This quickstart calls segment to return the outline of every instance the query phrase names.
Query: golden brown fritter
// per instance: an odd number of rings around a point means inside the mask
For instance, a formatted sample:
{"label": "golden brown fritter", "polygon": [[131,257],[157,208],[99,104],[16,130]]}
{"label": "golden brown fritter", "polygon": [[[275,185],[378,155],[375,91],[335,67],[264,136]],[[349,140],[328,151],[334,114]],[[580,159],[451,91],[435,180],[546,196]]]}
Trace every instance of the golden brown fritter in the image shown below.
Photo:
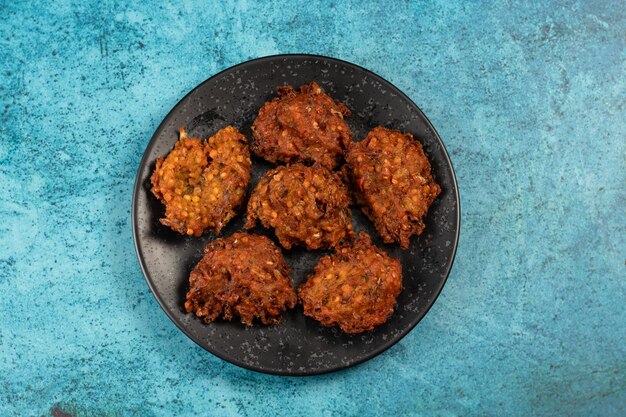
{"label": "golden brown fritter", "polygon": [[276,324],[280,322],[283,312],[295,306],[296,296],[290,276],[290,271],[279,249],[265,236],[243,233],[236,233],[229,237],[217,239],[209,243],[204,250],[204,256],[192,271],[189,278],[190,288],[186,296],[185,308],[187,312],[192,313],[209,323],[221,317],[228,321],[238,316],[243,324],[252,325],[255,318],[264,324]]}
{"label": "golden brown fritter", "polygon": [[312,163],[317,162],[329,169],[336,167],[344,151],[349,144],[352,136],[350,129],[344,120],[344,116],[349,116],[350,112],[344,104],[336,102],[322,90],[318,83],[312,82],[310,84],[301,86],[299,93],[290,86],[278,87],[279,96],[264,104],[252,126],[253,137],[252,152],[273,163],[279,161],[287,163],[296,162]]}
{"label": "golden brown fritter", "polygon": [[383,323],[393,314],[396,299],[402,288],[402,270],[400,262],[372,244],[370,236],[362,231],[352,246],[341,247],[335,254],[323,257],[305,283],[298,288],[298,298],[304,309],[304,314],[318,320],[325,326],[338,325],[345,333],[359,333],[370,330]]}
{"label": "golden brown fritter", "polygon": [[299,163],[287,166],[283,166],[270,170],[262,177],[252,193],[247,208],[247,221],[245,228],[249,229],[255,226],[258,218],[264,227],[273,228],[282,246],[289,250],[293,244],[304,245],[309,249],[331,248],[335,246],[345,239],[351,239],[354,235],[351,222],[350,202],[347,188],[336,173],[330,171],[318,164],[311,167]]}
{"label": "golden brown fritter", "polygon": [[410,133],[405,133],[376,126],[363,141],[352,143],[347,153],[346,159],[352,181],[356,190],[355,195],[364,212],[374,223],[379,234],[386,243],[399,242],[402,248],[408,248],[410,236],[421,234],[425,227],[423,220],[436,197],[440,194],[441,188],[435,181],[431,173],[431,167],[420,142],[416,141]]}
{"label": "golden brown fritter", "polygon": [[164,158],[159,158],[156,163],[156,168],[151,178],[153,194],[165,204],[166,208],[165,218],[161,219],[161,223],[180,233],[199,237],[207,227],[219,235],[221,230],[234,216],[244,200],[245,192],[251,176],[251,162],[247,140],[236,128],[229,126],[220,130],[206,141],[196,138],[189,138],[184,129],[180,129],[180,137],[173,150]]}

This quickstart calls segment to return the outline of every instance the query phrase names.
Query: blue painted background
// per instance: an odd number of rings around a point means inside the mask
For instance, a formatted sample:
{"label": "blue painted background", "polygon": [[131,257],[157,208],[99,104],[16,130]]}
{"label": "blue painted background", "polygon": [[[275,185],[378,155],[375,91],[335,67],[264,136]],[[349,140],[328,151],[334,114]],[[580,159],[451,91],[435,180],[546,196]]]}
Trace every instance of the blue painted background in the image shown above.
{"label": "blue painted background", "polygon": [[[271,7],[244,2],[127,5],[112,1],[58,2],[0,2],[0,416],[158,416],[209,415],[229,416],[536,415],[625,415],[626,407],[626,8],[621,1],[546,1],[539,5],[442,0],[437,2],[384,4],[335,2],[321,8],[310,1],[276,3]],[[368,363],[339,373],[309,378],[290,378],[261,375],[229,365],[197,347],[174,327],[150,294],[134,254],[130,224],[131,191],[136,170],[146,144],[164,116],[185,93],[214,73],[250,58],[293,51],[331,55],[367,67],[393,82],[423,109],[445,140],[457,172],[462,200],[462,231],[456,263],[441,297],[420,325],[396,346]]]}

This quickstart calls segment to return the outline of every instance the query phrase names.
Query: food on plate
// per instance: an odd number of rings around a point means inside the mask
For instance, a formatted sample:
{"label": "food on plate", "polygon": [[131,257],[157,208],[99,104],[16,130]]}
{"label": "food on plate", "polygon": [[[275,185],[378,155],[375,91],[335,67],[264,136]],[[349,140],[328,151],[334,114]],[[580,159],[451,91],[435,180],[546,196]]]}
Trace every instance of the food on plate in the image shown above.
{"label": "food on plate", "polygon": [[338,174],[316,164],[310,167],[297,163],[292,165],[278,167],[267,172],[260,180],[253,191],[248,203],[246,229],[254,228],[258,219],[265,228],[273,228],[282,246],[289,249],[294,245],[304,245],[309,249],[332,248],[344,240],[350,240],[354,235],[351,222],[350,201],[347,187],[341,180]]}
{"label": "food on plate", "polygon": [[304,309],[304,314],[313,318],[326,326],[338,325],[345,333],[359,333],[371,330],[383,323],[393,314],[395,304],[402,287],[402,270],[400,262],[372,244],[370,236],[362,231],[352,246],[345,246],[338,249],[335,254],[323,257],[305,283],[298,288],[298,298]]}
{"label": "food on plate", "polygon": [[403,249],[408,248],[410,236],[421,234],[425,227],[424,218],[428,212],[429,208],[441,191],[440,187],[435,181],[431,172],[431,166],[423,150],[421,143],[414,139],[410,133],[404,133],[382,127],[375,127],[363,141],[352,143],[347,152],[346,159],[350,178],[355,190],[356,199],[369,219],[373,221],[379,234],[385,243],[398,242]]}
{"label": "food on plate", "polygon": [[253,140],[251,147],[254,153],[273,163],[280,162],[289,163],[293,162],[318,163],[329,169],[336,168],[353,135],[343,117],[351,115],[349,110],[343,103],[336,103],[315,81],[309,84],[301,86],[299,92],[290,86],[277,87],[279,96],[264,104],[252,126]]}
{"label": "food on plate", "polygon": [[266,325],[279,323],[285,310],[295,307],[296,297],[290,274],[290,269],[286,264],[279,248],[265,236],[243,233],[236,233],[229,237],[214,240],[206,246],[203,257],[190,274],[189,283],[190,287],[186,297],[185,308],[187,312],[192,313],[209,323],[221,317],[228,321],[238,316],[243,324],[252,325],[255,319]]}
{"label": "food on plate", "polygon": [[199,237],[207,228],[219,234],[222,228],[236,215],[236,210],[242,205],[251,175],[251,162],[247,139],[236,128],[229,126],[220,130],[206,141],[188,136],[184,129],[180,129],[180,136],[172,151],[164,158],[159,158],[156,163],[156,168],[151,177],[152,192],[166,206],[165,217],[160,219],[161,223],[179,233]]}

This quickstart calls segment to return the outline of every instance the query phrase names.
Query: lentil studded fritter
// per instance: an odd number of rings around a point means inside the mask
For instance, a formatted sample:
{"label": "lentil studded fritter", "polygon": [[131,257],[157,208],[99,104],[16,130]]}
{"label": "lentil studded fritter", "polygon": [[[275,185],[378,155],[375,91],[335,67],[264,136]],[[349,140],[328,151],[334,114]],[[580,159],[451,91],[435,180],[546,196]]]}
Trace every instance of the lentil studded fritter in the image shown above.
{"label": "lentil studded fritter", "polygon": [[229,321],[238,316],[243,324],[252,325],[256,318],[263,324],[276,324],[280,322],[283,312],[295,306],[296,296],[290,276],[290,271],[279,249],[265,236],[243,233],[236,233],[229,237],[217,239],[209,243],[204,250],[204,256],[192,271],[189,280],[190,287],[186,297],[185,308],[187,312],[192,313],[209,323],[221,317]]}
{"label": "lentil studded fritter", "polygon": [[376,126],[363,141],[351,143],[346,157],[357,200],[362,206],[363,211],[374,223],[379,234],[385,243],[398,242],[402,248],[408,248],[410,236],[421,234],[425,227],[423,220],[436,197],[440,194],[441,188],[435,181],[431,173],[431,167],[420,142],[416,141],[410,133],[405,133]]}
{"label": "lentil studded fritter", "polygon": [[252,126],[253,137],[252,152],[273,163],[279,161],[287,163],[298,162],[312,163],[317,162],[329,169],[336,167],[344,151],[349,144],[352,136],[350,129],[344,120],[344,116],[349,116],[350,112],[344,104],[336,102],[322,90],[318,83],[312,82],[310,84],[301,86],[299,93],[290,86],[278,87],[279,96],[264,104]]}
{"label": "lentil studded fritter", "polygon": [[180,137],[173,150],[164,158],[159,158],[156,163],[156,168],[151,178],[153,194],[165,204],[166,208],[165,218],[161,219],[161,223],[180,233],[198,237],[208,228],[219,234],[221,230],[235,215],[238,208],[243,202],[251,174],[251,163],[247,140],[236,128],[229,126],[220,130],[206,141],[196,138],[189,138],[184,129],[180,129]]}
{"label": "lentil studded fritter", "polygon": [[350,201],[347,188],[338,175],[317,164],[310,167],[298,163],[291,165],[278,167],[269,171],[262,177],[252,193],[248,204],[246,229],[253,228],[259,219],[264,227],[273,228],[282,246],[289,249],[296,244],[305,246],[309,249],[331,248],[335,246],[345,239],[351,239],[354,235],[351,223]]}
{"label": "lentil studded fritter", "polygon": [[370,330],[383,323],[393,314],[395,304],[402,287],[402,270],[400,262],[372,244],[370,236],[366,232],[361,232],[353,245],[340,248],[335,254],[323,257],[305,283],[298,288],[298,298],[304,309],[304,314],[317,320],[325,326],[338,325],[345,333],[359,333]]}

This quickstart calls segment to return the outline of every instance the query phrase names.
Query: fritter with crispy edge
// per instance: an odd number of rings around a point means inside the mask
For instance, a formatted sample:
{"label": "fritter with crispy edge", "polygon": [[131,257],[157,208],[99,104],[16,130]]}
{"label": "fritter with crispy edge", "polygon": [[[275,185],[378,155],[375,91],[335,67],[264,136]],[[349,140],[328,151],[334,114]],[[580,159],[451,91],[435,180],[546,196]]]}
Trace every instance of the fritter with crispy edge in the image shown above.
{"label": "fritter with crispy edge", "polygon": [[192,271],[189,278],[190,288],[187,294],[185,305],[186,311],[194,314],[209,323],[221,317],[229,321],[238,316],[243,324],[252,325],[255,319],[266,325],[279,323],[285,310],[295,307],[296,300],[295,291],[290,276],[290,269],[286,264],[279,248],[265,236],[243,233],[236,233],[229,237],[216,239],[205,247],[204,256]]}
{"label": "fritter with crispy edge", "polygon": [[264,104],[252,126],[253,140],[251,147],[254,153],[273,163],[279,161],[287,163],[296,162],[312,163],[317,162],[329,169],[336,167],[353,135],[343,117],[351,115],[349,110],[343,103],[337,103],[321,89],[317,83],[311,82],[310,84],[301,86],[299,93],[290,86],[277,87],[279,96]]}
{"label": "fritter with crispy edge", "polygon": [[372,244],[370,236],[366,232],[361,232],[353,245],[340,248],[335,254],[323,257],[305,283],[298,288],[298,298],[304,309],[304,314],[313,318],[328,327],[338,325],[345,333],[359,333],[371,330],[383,323],[393,314],[396,299],[402,288],[402,270],[400,262]]}
{"label": "fritter with crispy edge", "polygon": [[408,248],[410,236],[421,234],[425,227],[423,220],[436,197],[440,194],[441,188],[435,181],[431,173],[431,167],[420,142],[416,141],[410,133],[405,133],[376,126],[363,141],[351,143],[346,158],[357,201],[362,207],[363,211],[373,223],[385,243],[398,242],[403,249]]}
{"label": "fritter with crispy edge", "polygon": [[164,158],[159,158],[156,163],[156,168],[151,178],[153,194],[165,204],[166,208],[165,218],[161,219],[161,223],[180,233],[199,237],[207,227],[219,235],[222,228],[236,215],[236,211],[242,204],[251,175],[251,162],[247,140],[236,128],[229,126],[220,130],[206,141],[196,138],[189,138],[184,129],[180,128],[180,137],[173,150]]}
{"label": "fritter with crispy edge", "polygon": [[248,203],[246,229],[254,228],[258,218],[264,227],[273,228],[282,246],[289,250],[294,245],[304,245],[309,249],[332,248],[345,239],[351,239],[354,235],[351,222],[350,202],[347,188],[336,173],[330,171],[318,164],[311,167],[298,163],[287,166],[281,166],[269,171],[262,177],[252,193]]}

